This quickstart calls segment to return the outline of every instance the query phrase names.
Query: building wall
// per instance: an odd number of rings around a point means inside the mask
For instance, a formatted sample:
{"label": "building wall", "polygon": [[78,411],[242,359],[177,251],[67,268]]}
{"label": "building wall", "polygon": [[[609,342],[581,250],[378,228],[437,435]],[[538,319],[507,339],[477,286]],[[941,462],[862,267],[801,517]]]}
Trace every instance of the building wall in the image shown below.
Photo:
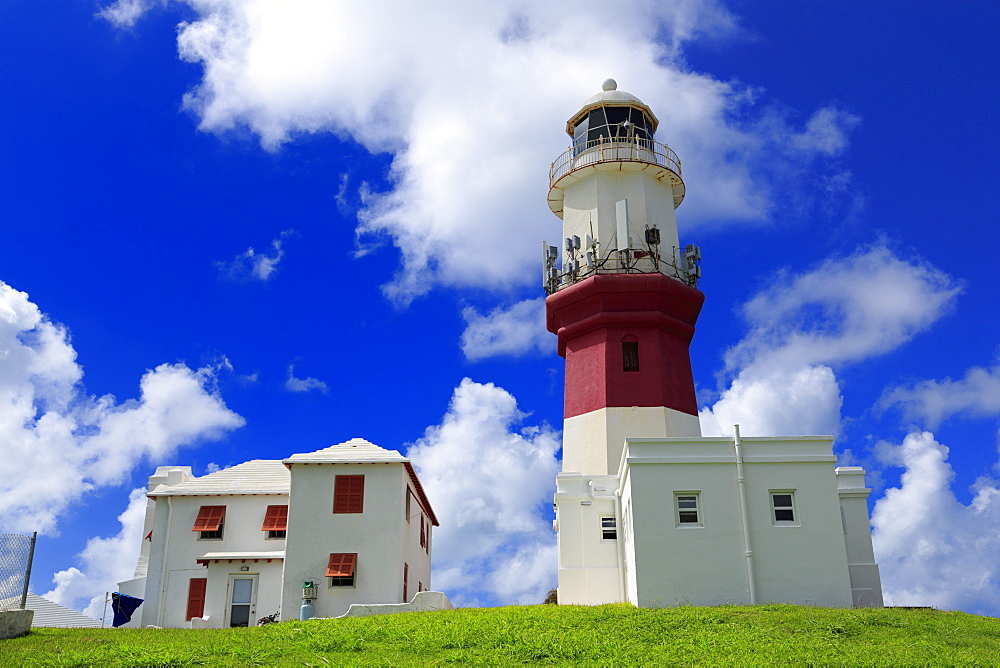
{"label": "building wall", "polygon": [[856,607],[880,607],[884,606],[879,570],[874,557],[871,537],[870,522],[867,506],[867,498],[872,489],[865,487],[865,470],[859,467],[840,467],[836,470],[847,552],[848,566],[850,575],[853,601]]}
{"label": "building wall", "polygon": [[[661,442],[629,442],[627,455],[636,541],[637,605],[748,603],[750,598],[734,449],[731,440],[707,438],[689,441],[671,439]],[[747,513],[757,602],[789,602],[813,605],[850,607],[850,584],[830,438],[805,438],[744,439],[743,448]],[[703,526],[687,526],[676,523],[676,492],[698,492]],[[771,508],[771,491],[794,492],[796,521],[793,525],[775,524]]]}
{"label": "building wall", "polygon": [[[599,604],[623,599],[640,606],[748,604],[751,600],[735,452],[732,440],[727,438],[628,439],[619,476],[589,476],[561,473],[557,478],[556,508],[559,539],[559,598],[561,603]],[[853,477],[836,475],[830,437],[743,438],[744,484],[755,601],[841,607],[874,604],[874,592],[880,592],[862,491],[863,471]],[[794,522],[776,522],[771,500],[772,491],[794,495]],[[678,522],[676,494],[698,495],[698,524]],[[599,540],[600,515],[617,513],[617,545]],[[615,504],[615,491],[620,489],[620,503]]]}
{"label": "building wall", "polygon": [[[584,476],[573,474],[561,474],[557,476],[556,509],[556,525],[559,536],[558,547],[558,599],[560,604],[595,604],[619,602],[624,600],[621,592],[619,543],[621,536],[614,496],[618,487],[617,476]],[[617,540],[603,540],[601,517],[616,517]]]}
{"label": "building wall", "polygon": [[[211,568],[197,564],[198,558],[207,553],[222,552],[284,552],[286,540],[282,539],[266,539],[267,533],[261,530],[267,506],[288,504],[288,497],[284,495],[259,495],[191,496],[176,495],[156,497],[152,528],[153,534],[148,563],[145,600],[141,607],[143,626],[153,625],[174,628],[191,627],[186,619],[188,584],[191,578],[209,578],[205,614],[211,616],[208,628],[222,628],[224,615],[218,616],[226,601],[226,583],[217,581],[225,569]],[[226,505],[222,539],[200,539],[200,532],[191,531],[201,506]],[[260,568],[261,580],[256,609],[265,608],[270,612],[279,605],[280,598],[271,592],[273,588],[266,578],[280,578],[280,569],[251,563],[226,564],[239,574],[240,565],[250,565],[252,570]]]}
{"label": "building wall", "polygon": [[[409,599],[415,593],[418,582],[430,583],[430,556],[419,550],[419,519],[413,517],[408,524],[404,516],[406,487],[408,476],[402,464],[292,463],[291,468],[291,484],[288,541],[290,548],[286,554],[282,600],[282,619],[298,618],[303,581],[318,582],[314,617],[334,617],[345,613],[352,603],[403,603],[403,578],[404,562],[409,566]],[[365,475],[363,513],[333,513],[335,475]],[[331,587],[325,574],[329,556],[333,553],[357,553],[354,587]]]}

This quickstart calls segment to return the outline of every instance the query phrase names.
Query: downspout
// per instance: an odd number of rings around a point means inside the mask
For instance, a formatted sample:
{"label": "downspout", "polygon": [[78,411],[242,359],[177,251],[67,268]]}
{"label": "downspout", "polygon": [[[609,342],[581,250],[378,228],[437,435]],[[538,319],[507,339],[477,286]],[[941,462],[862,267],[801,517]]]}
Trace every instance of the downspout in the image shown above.
{"label": "downspout", "polygon": [[756,591],[753,564],[753,553],[751,548],[750,529],[745,487],[745,480],[739,426],[737,423],[734,427],[734,442],[740,510],[742,524],[746,564],[747,586],[750,605],[756,604]]}
{"label": "downspout", "polygon": [[613,497],[616,522],[616,544],[618,556],[618,573],[620,602],[626,602],[625,589],[625,565],[624,542],[624,520],[621,510],[620,488],[615,491]]}
{"label": "downspout", "polygon": [[165,602],[167,568],[169,553],[169,549],[170,531],[172,527],[172,496],[166,496],[168,509],[168,514],[167,527],[165,532],[163,554],[163,562],[161,572],[161,578],[156,625],[163,626],[163,613]]}

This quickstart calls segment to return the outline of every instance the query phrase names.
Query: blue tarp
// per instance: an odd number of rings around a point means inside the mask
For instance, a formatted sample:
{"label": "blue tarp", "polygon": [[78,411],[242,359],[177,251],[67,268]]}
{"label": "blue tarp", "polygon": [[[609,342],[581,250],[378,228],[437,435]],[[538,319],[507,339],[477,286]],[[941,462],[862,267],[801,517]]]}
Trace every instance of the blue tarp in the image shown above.
{"label": "blue tarp", "polygon": [[118,627],[130,621],[132,615],[137,608],[142,604],[143,600],[138,598],[122,594],[115,591],[112,595],[112,607],[114,614],[112,627]]}

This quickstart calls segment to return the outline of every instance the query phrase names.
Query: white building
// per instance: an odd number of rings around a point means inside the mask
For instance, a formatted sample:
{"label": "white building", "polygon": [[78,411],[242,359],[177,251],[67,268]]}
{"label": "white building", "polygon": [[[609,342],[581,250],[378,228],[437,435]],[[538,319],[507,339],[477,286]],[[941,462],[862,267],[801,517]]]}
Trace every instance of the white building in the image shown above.
{"label": "white building", "polygon": [[282,619],[298,619],[304,582],[315,583],[314,616],[329,617],[344,614],[352,603],[402,603],[430,587],[431,535],[437,520],[408,458],[358,438],[311,453],[293,455],[284,460],[255,460],[199,477],[192,476],[190,467],[159,467],[150,478],[143,544],[134,579],[119,584],[120,592],[145,599],[128,626],[195,627],[220,628],[255,624],[258,618],[278,612]]}
{"label": "white building", "polygon": [[558,353],[566,359],[563,460],[555,497],[560,603],[594,604],[625,601],[642,606],[741,604],[773,601],[838,607],[882,605],[880,580],[872,549],[863,468],[836,467],[830,436],[790,436],[741,439],[737,427],[732,438],[702,438],[688,349],[704,296],[698,289],[700,249],[679,245],[675,213],[686,193],[678,156],[653,138],[659,122],[650,108],[610,80],[567,121],[572,146],[551,165],[549,206],[564,222],[563,260],[557,266],[558,248],[544,248],[547,328],[558,336]]}

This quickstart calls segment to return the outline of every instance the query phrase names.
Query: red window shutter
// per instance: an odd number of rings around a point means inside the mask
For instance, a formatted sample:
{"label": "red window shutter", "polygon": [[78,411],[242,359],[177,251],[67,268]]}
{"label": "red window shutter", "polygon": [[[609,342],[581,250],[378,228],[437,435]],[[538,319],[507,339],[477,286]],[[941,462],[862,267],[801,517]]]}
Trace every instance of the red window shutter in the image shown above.
{"label": "red window shutter", "polygon": [[426,543],[426,538],[424,520],[422,513],[420,519],[420,546],[424,547]]}
{"label": "red window shutter", "polygon": [[357,553],[336,553],[330,555],[327,569],[326,576],[331,577],[349,577],[353,575],[357,558]]}
{"label": "red window shutter", "polygon": [[222,524],[225,514],[226,506],[201,506],[199,513],[193,526],[192,530],[201,532],[208,531],[218,531]]}
{"label": "red window shutter", "polygon": [[262,527],[262,531],[283,531],[287,530],[288,505],[268,505]]}
{"label": "red window shutter", "polygon": [[189,590],[186,617],[186,621],[196,617],[202,617],[204,614],[204,607],[206,595],[207,582],[207,578],[192,578],[189,582]]}
{"label": "red window shutter", "polygon": [[363,513],[364,484],[364,475],[337,475],[335,479],[334,504],[333,513]]}
{"label": "red window shutter", "polygon": [[408,564],[404,563],[403,582],[403,602],[408,604]]}
{"label": "red window shutter", "polygon": [[429,550],[431,539],[431,523],[428,519],[425,541],[424,546],[426,555],[429,555]]}

